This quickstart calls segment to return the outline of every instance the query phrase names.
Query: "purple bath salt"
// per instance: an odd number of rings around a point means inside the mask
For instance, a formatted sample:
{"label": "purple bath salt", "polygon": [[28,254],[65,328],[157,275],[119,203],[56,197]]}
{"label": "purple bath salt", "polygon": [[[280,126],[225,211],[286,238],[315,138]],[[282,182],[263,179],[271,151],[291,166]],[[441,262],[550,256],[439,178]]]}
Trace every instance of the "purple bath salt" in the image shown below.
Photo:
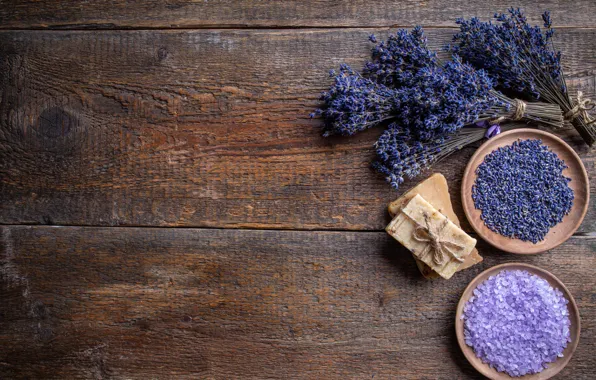
{"label": "purple bath salt", "polygon": [[520,376],[541,372],[548,364],[563,356],[563,351],[570,341],[570,324],[568,302],[560,290],[554,288],[543,278],[522,270],[503,270],[496,275],[491,276],[477,287],[464,307],[462,318],[464,322],[464,335],[466,344],[472,348],[478,358],[498,371],[506,373],[511,376]]}

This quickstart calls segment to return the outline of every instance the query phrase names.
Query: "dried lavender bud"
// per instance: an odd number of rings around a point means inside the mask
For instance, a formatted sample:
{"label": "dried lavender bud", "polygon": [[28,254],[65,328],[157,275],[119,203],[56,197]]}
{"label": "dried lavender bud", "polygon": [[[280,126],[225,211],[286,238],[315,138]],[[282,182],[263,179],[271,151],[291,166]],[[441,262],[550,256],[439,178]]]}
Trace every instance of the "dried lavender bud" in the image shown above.
{"label": "dried lavender bud", "polygon": [[554,288],[545,280],[526,271],[516,270],[511,271],[503,270],[496,275],[491,276],[477,287],[464,307],[462,318],[464,322],[464,336],[466,344],[472,348],[478,358],[498,371],[505,372],[511,376],[520,376],[541,372],[548,364],[563,356],[564,349],[571,340],[569,312],[567,307],[568,301],[560,290]]}
{"label": "dried lavender bud", "polygon": [[508,237],[536,243],[544,239],[550,228],[561,222],[564,216],[568,214],[572,208],[574,196],[572,189],[567,184],[572,180],[561,173],[567,167],[563,161],[539,140],[528,140],[515,141],[512,145],[499,148],[487,155],[476,171],[477,177],[472,189],[472,196],[476,208],[481,210],[481,217],[487,227],[495,232]]}

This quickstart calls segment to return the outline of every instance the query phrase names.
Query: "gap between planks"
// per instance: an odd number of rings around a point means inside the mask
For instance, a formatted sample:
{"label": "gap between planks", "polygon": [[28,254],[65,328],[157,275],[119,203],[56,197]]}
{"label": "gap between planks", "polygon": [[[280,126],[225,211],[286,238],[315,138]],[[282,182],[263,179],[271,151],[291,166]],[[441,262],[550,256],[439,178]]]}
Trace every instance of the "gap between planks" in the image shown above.
{"label": "gap between planks", "polygon": [[[29,223],[15,224],[4,224],[0,223],[0,228],[17,228],[21,227],[40,228],[73,228],[96,229],[114,228],[115,229],[121,228],[128,229],[177,229],[200,230],[217,230],[221,231],[230,230],[255,231],[269,231],[292,232],[332,233],[386,233],[384,229],[361,230],[355,229],[335,229],[331,228],[327,229],[291,228],[287,228],[281,227],[277,228],[267,227],[269,228],[249,227],[229,227],[191,226],[161,226],[139,225],[125,225],[111,226],[68,224],[62,224],[58,225],[50,224],[33,224]],[[577,232],[572,235],[571,238],[589,239],[596,238],[596,230],[589,232]],[[478,237],[477,232],[466,232],[469,236]]]}
{"label": "gap between planks", "polygon": [[[340,25],[318,26],[314,25],[282,26],[261,26],[257,25],[253,26],[235,25],[222,25],[214,24],[210,25],[155,27],[137,27],[115,26],[112,24],[66,24],[64,25],[55,25],[47,27],[11,27],[5,28],[0,25],[0,31],[56,31],[54,32],[66,31],[70,32],[75,31],[159,31],[163,32],[170,31],[206,31],[211,30],[215,31],[219,30],[232,31],[248,31],[253,30],[257,31],[268,30],[301,30],[305,31],[312,30],[336,30],[340,29],[349,30],[407,29],[417,26],[417,24],[403,24],[373,26],[367,25]],[[421,27],[425,29],[448,29],[458,30],[459,28],[455,25],[451,26],[423,24]],[[558,26],[556,30],[591,30],[596,29],[596,27],[574,26]]]}

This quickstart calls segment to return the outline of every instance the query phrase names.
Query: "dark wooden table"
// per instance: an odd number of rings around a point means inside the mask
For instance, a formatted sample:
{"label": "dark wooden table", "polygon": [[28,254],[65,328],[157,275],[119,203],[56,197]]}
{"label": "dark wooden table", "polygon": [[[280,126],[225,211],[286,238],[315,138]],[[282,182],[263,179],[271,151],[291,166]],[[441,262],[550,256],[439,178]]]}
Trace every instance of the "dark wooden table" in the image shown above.
{"label": "dark wooden table", "polygon": [[[410,255],[382,230],[388,221],[385,205],[398,196],[369,167],[378,130],[371,130],[350,139],[322,139],[319,121],[307,117],[318,104],[317,95],[329,85],[326,72],[344,61],[359,68],[369,55],[369,33],[384,35],[396,26],[425,25],[431,45],[437,48],[450,40],[456,16],[488,16],[509,6],[509,1],[336,1],[320,0],[100,1],[0,0],[0,287],[0,379],[133,379],[330,378],[460,379],[480,376],[465,361],[456,343],[454,331],[455,306],[466,284],[483,269],[512,260],[538,265],[559,277],[575,296],[583,319],[579,349],[559,379],[596,379],[596,209],[593,195],[588,215],[577,233],[561,247],[537,256],[521,257],[500,252],[480,242],[478,247],[485,261],[447,281],[427,281],[420,276]],[[593,0],[525,2],[519,1],[535,23],[545,7],[552,11],[570,85],[596,97],[596,21]],[[467,147],[435,168],[447,176],[457,213],[462,217],[459,189],[463,168],[476,147]],[[573,130],[560,133],[578,152],[593,179],[596,172],[596,150],[589,150]]]}

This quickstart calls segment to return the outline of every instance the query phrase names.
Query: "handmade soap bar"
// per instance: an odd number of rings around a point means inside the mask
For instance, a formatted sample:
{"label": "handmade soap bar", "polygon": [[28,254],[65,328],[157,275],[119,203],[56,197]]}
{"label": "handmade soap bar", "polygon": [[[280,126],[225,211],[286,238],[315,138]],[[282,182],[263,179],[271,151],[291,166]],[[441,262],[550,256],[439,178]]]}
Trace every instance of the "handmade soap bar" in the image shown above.
{"label": "handmade soap bar", "polygon": [[420,195],[416,195],[410,201],[392,221],[386,228],[387,232],[407,248],[420,260],[426,264],[443,278],[449,279],[463,263],[475,246],[476,240],[472,238],[427,202]]}
{"label": "handmade soap bar", "polygon": [[[394,201],[389,204],[388,211],[392,218],[400,212],[415,195],[419,194],[435,208],[460,228],[459,219],[453,210],[446,178],[441,173],[436,173],[418,184]],[[464,262],[457,270],[460,271],[481,262],[483,260],[475,247],[466,258]],[[417,266],[424,277],[428,279],[432,279],[441,277],[428,266],[414,256]]]}

